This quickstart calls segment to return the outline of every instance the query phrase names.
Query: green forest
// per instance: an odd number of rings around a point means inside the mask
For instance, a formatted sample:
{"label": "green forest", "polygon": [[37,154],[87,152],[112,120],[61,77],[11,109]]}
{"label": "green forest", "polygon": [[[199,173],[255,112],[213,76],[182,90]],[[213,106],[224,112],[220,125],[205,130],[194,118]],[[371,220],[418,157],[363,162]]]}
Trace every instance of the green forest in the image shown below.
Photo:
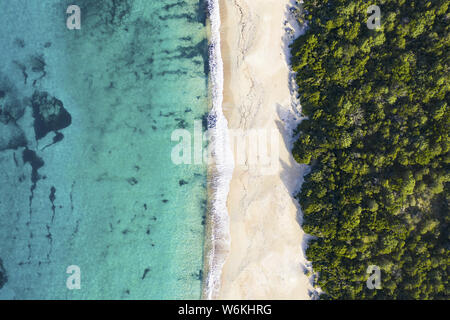
{"label": "green forest", "polygon": [[[381,0],[371,3],[364,0],[305,0],[299,11],[299,18],[307,23],[306,32],[291,45],[292,58],[291,62],[299,89],[298,93],[305,118],[295,132],[296,141],[293,148],[293,156],[298,163],[310,165],[310,171],[306,176],[300,191],[296,196],[303,210],[303,230],[314,237],[309,241],[306,254],[316,274],[315,283],[323,292],[320,299],[446,299],[450,298],[449,285],[450,244],[449,237],[449,130],[450,126],[449,107],[449,0]],[[381,288],[370,290],[365,284],[369,276],[367,269],[372,264],[381,269]],[[366,22],[371,15],[366,9],[375,3],[381,10],[381,27],[376,29],[369,29]]]}

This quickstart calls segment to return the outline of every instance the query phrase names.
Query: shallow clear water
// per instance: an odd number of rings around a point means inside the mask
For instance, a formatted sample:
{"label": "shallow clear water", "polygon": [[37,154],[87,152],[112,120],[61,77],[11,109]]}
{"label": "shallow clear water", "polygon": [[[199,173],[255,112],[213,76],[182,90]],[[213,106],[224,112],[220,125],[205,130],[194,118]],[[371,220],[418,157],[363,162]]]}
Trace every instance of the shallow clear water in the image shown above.
{"label": "shallow clear water", "polygon": [[[203,260],[204,218],[206,206],[206,166],[173,165],[170,152],[176,143],[171,141],[171,133],[178,127],[193,131],[194,120],[202,120],[208,110],[208,66],[204,0],[119,0],[82,0],[72,1],[50,0],[0,0],[0,104],[2,112],[0,116],[0,268],[4,280],[0,282],[0,298],[7,299],[107,299],[153,299],[200,298]],[[36,128],[36,110],[58,108],[58,99],[70,116],[53,121],[46,130]],[[81,7],[81,30],[68,30],[66,26],[66,9],[71,3]],[[81,290],[68,290],[66,268],[75,264],[81,269]]]}

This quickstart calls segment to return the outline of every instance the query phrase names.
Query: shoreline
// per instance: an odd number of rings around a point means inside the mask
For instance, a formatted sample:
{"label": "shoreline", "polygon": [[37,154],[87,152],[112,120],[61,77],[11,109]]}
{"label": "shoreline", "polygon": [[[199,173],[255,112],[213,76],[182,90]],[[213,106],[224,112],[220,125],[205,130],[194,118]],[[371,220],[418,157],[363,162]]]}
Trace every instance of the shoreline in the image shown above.
{"label": "shoreline", "polygon": [[202,290],[202,299],[212,299],[216,296],[220,286],[220,279],[223,265],[230,246],[229,219],[226,203],[234,166],[233,156],[229,147],[228,122],[222,111],[223,93],[223,63],[221,53],[221,41],[220,28],[221,22],[219,0],[207,0],[209,15],[209,62],[210,74],[209,78],[211,109],[208,116],[208,129],[211,129],[211,140],[213,163],[208,165],[208,175],[207,188],[208,196],[207,221],[205,230],[204,261],[204,272],[206,276],[203,281]]}
{"label": "shoreline", "polygon": [[[223,58],[224,72],[223,112],[228,121],[229,129],[246,131],[254,129],[276,130],[280,144],[279,149],[278,170],[273,174],[263,174],[259,168],[236,165],[234,169],[227,201],[230,223],[231,247],[221,271],[220,288],[211,298],[224,299],[310,299],[310,292],[314,290],[310,279],[304,274],[311,268],[304,255],[306,244],[306,238],[299,224],[301,219],[298,203],[293,199],[293,195],[298,189],[308,168],[298,164],[293,160],[290,150],[292,128],[301,120],[296,113],[292,111],[292,75],[287,62],[286,36],[283,24],[287,17],[288,8],[292,5],[290,1],[261,0],[256,4],[249,0],[220,0],[221,20],[221,50]],[[236,160],[239,152],[233,150]]]}

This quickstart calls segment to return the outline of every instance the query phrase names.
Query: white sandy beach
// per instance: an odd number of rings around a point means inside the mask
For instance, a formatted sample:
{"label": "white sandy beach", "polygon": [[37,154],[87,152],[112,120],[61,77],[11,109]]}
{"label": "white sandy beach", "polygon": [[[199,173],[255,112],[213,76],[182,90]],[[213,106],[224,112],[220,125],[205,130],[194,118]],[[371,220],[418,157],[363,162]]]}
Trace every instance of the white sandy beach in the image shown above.
{"label": "white sandy beach", "polygon": [[286,144],[290,139],[290,132],[285,126],[288,120],[297,121],[291,112],[291,94],[289,88],[289,69],[285,54],[285,23],[290,0],[220,0],[221,20],[222,53],[224,65],[224,96],[223,109],[231,129],[265,129],[269,132],[275,128],[279,141],[279,157],[278,169],[270,175],[263,174],[258,166],[250,167],[236,164],[230,188],[227,205],[230,219],[231,247],[222,272],[220,288],[217,299],[309,299],[308,290],[312,289],[310,282],[304,272],[306,261],[304,254],[304,234],[298,222],[298,205],[291,195],[298,189],[300,180],[305,169],[294,161]]}

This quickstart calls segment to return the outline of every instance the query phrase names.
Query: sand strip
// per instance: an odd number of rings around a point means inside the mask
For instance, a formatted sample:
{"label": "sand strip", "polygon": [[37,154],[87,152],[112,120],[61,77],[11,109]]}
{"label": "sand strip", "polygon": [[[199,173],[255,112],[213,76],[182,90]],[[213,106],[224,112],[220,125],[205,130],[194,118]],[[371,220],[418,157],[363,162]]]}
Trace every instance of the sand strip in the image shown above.
{"label": "sand strip", "polygon": [[[224,66],[224,96],[223,109],[228,120],[231,131],[241,129],[244,134],[257,130],[268,133],[267,148],[271,154],[277,154],[275,162],[270,162],[270,168],[260,162],[251,166],[247,158],[244,163],[237,162],[237,157],[242,157],[242,153],[235,148],[235,166],[227,204],[230,218],[231,247],[222,272],[221,286],[217,299],[309,299],[308,290],[312,289],[310,282],[304,271],[308,264],[304,256],[305,236],[299,224],[299,208],[292,196],[299,187],[304,171],[308,169],[295,163],[288,149],[291,139],[291,130],[286,124],[298,121],[298,117],[292,111],[292,101],[290,89],[289,68],[286,58],[285,31],[285,22],[290,0],[220,0],[222,51]],[[279,144],[278,148],[271,141],[271,136],[275,135]]]}

